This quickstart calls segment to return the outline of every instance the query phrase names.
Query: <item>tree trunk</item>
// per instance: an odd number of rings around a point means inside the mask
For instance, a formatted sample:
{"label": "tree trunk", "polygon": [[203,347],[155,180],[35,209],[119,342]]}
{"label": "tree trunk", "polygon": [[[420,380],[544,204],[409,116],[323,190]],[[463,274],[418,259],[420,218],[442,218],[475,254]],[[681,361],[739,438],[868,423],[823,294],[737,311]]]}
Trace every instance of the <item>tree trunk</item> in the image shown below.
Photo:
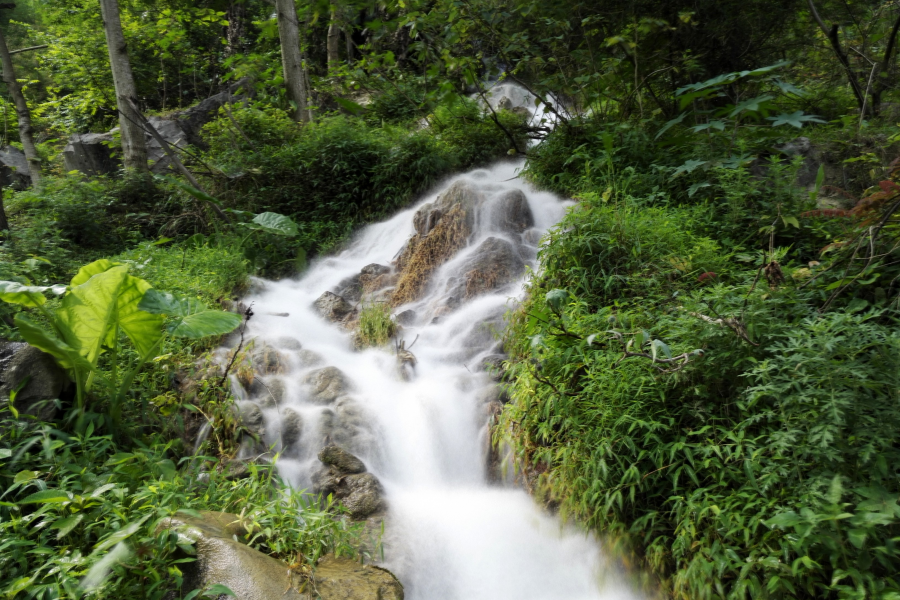
{"label": "tree trunk", "polygon": [[9,231],[9,225],[7,217],[3,203],[2,194],[0,194],[0,231]]}
{"label": "tree trunk", "polygon": [[[3,33],[0,30],[0,65],[2,63],[3,77],[16,108],[20,138],[28,164],[32,185],[36,186],[41,181],[41,166],[34,142],[30,110],[17,80],[10,53]],[[0,229],[8,229],[5,215],[0,207]]]}
{"label": "tree trunk", "polygon": [[230,57],[241,52],[243,48],[243,38],[246,28],[247,15],[246,14],[246,8],[243,2],[237,2],[231,0],[227,13],[228,25],[226,29],[226,43],[225,54]]}
{"label": "tree trunk", "polygon": [[130,101],[137,103],[137,93],[120,19],[118,0],[100,0],[101,7],[118,108],[125,168],[140,173],[148,173],[148,158],[145,135],[139,116],[135,114]]}
{"label": "tree trunk", "polygon": [[326,47],[327,53],[327,63],[329,74],[333,75],[339,65],[340,61],[339,51],[341,30],[338,22],[337,9],[336,5],[331,5],[331,19],[327,34],[327,43]]}
{"label": "tree trunk", "polygon": [[300,46],[299,25],[294,0],[276,0],[277,21],[282,55],[283,70],[288,99],[295,104],[294,121],[305,122],[309,121],[309,113],[307,109],[307,89]]}

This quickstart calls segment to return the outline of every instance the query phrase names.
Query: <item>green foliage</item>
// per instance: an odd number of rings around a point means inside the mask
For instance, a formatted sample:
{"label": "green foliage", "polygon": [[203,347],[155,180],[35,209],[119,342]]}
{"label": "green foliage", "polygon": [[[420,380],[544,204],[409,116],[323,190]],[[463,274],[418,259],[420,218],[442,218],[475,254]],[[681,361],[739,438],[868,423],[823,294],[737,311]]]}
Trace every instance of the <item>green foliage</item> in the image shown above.
{"label": "green foliage", "polygon": [[397,326],[391,317],[391,308],[387,303],[375,303],[363,306],[359,316],[359,322],[355,342],[358,348],[379,347],[387,345],[397,332]]}
{"label": "green foliage", "polygon": [[155,440],[146,446],[121,448],[107,435],[96,434],[91,420],[81,432],[65,433],[46,425],[13,420],[5,408],[0,409],[0,441],[10,452],[0,456],[0,536],[0,588],[7,597],[58,598],[111,598],[138,597],[142,598],[189,597],[191,590],[182,588],[184,565],[195,560],[196,551],[190,540],[159,527],[163,520],[181,511],[212,510],[239,513],[244,526],[255,534],[246,542],[261,551],[296,564],[311,565],[325,552],[357,557],[363,526],[333,516],[334,506],[319,508],[300,492],[282,486],[271,467],[251,466],[248,477],[231,481],[203,457],[194,458],[180,471],[170,444]]}
{"label": "green foliage", "polygon": [[[690,198],[679,178],[658,176],[668,170],[616,161],[630,150],[598,140],[580,171],[552,180],[554,154],[578,156],[562,149],[585,142],[561,133],[552,152],[539,149],[531,175],[580,192],[581,201],[551,233],[541,253],[542,269],[524,306],[512,314],[506,348],[512,352],[509,380],[513,403],[503,412],[501,431],[512,431],[521,464],[538,493],[638,555],[647,570],[660,578],[667,596],[697,598],[890,598],[900,592],[900,552],[895,541],[900,521],[895,459],[898,426],[896,313],[882,293],[879,300],[858,285],[838,307],[820,314],[824,299],[843,283],[820,263],[819,249],[850,234],[838,226],[817,227],[794,217],[811,199],[794,184],[798,165],[773,160],[766,180],[752,179],[744,168],[716,167],[704,203]],[[685,156],[672,153],[667,163],[685,162]]]}

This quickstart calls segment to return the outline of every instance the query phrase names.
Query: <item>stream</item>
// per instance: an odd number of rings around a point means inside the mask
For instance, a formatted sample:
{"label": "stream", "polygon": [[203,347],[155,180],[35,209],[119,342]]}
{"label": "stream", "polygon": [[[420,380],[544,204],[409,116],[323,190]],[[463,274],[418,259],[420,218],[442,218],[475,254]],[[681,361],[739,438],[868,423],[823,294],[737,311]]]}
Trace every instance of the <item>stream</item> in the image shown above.
{"label": "stream", "polygon": [[[365,227],[341,253],[316,260],[302,277],[277,282],[257,280],[246,302],[254,308],[247,336],[281,354],[281,371],[265,377],[266,393],[278,401],[259,403],[265,419],[265,443],[281,452],[277,467],[283,478],[299,489],[314,489],[314,473],[323,467],[316,456],[324,445],[334,444],[356,455],[381,484],[386,508],[383,564],[404,583],[407,600],[561,600],[637,598],[618,569],[605,559],[599,541],[549,514],[507,476],[498,476],[489,451],[489,422],[502,405],[498,385],[484,365],[499,360],[503,317],[521,295],[529,267],[534,270],[540,236],[561,219],[570,203],[530,187],[519,175],[523,162],[503,162],[447,179],[414,206],[381,223]],[[343,294],[356,310],[374,302],[393,302],[395,319],[403,325],[398,336],[414,356],[416,366],[398,364],[396,347],[356,350],[348,327],[325,318],[314,304],[327,291]],[[411,299],[397,306],[396,290],[416,259],[402,256],[408,245],[441,235],[441,218],[446,223],[456,205],[465,207],[463,244],[412,287]],[[325,367],[337,367],[324,385],[314,387]]]}

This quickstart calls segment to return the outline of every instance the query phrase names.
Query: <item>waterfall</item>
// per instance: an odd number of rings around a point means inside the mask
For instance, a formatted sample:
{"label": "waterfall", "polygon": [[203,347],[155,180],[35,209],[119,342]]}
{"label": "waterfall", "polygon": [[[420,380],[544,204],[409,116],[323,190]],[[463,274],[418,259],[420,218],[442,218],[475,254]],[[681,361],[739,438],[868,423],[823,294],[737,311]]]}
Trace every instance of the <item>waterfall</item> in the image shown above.
{"label": "waterfall", "polygon": [[[293,485],[307,490],[315,486],[315,473],[323,467],[316,454],[326,445],[336,445],[359,457],[383,489],[386,508],[385,564],[405,584],[407,600],[568,600],[636,597],[617,570],[605,561],[599,541],[540,509],[522,489],[491,476],[488,457],[488,421],[504,401],[487,365],[497,362],[504,315],[521,295],[529,267],[535,270],[539,237],[562,218],[568,204],[554,195],[533,189],[518,176],[523,163],[506,162],[451,178],[413,207],[382,223],[366,227],[340,254],[318,259],[302,277],[277,282],[256,280],[254,292],[243,302],[253,304],[254,317],[249,326],[255,360],[266,364],[273,353],[273,369],[245,391],[241,403],[263,414],[265,443],[281,452],[277,469]],[[375,302],[390,302],[406,347],[414,354],[416,365],[399,368],[395,347],[356,350],[350,328],[360,306]],[[337,295],[327,297],[344,307],[330,320],[322,317],[321,295],[330,291]],[[426,263],[440,247],[453,247],[453,253]],[[417,280],[409,271],[427,265]],[[435,247],[415,254],[429,242]]]}

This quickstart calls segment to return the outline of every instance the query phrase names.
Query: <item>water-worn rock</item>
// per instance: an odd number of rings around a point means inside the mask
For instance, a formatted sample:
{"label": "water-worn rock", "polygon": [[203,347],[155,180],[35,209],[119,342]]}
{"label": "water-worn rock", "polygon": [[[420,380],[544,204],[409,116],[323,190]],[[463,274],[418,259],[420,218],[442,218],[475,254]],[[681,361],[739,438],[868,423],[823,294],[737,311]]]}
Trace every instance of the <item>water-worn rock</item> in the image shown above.
{"label": "water-worn rock", "polygon": [[301,342],[294,338],[286,336],[282,336],[275,341],[275,345],[282,349],[290,351],[298,351],[302,350],[302,346]]}
{"label": "water-worn rock", "polygon": [[184,574],[183,593],[215,584],[221,584],[230,588],[238,600],[303,600],[307,595],[300,593],[301,578],[292,575],[286,564],[246,545],[247,530],[241,523],[237,514],[203,511],[200,518],[180,513],[163,521],[158,531],[170,529],[194,541],[197,561],[180,565]]}
{"label": "water-worn rock", "polygon": [[342,298],[348,303],[356,303],[361,300],[363,292],[363,288],[360,280],[361,274],[356,274],[341,281],[333,291],[334,294]]}
{"label": "water-worn rock", "polygon": [[461,268],[459,272],[464,273],[463,280],[451,294],[468,299],[489,292],[494,291],[514,281],[524,273],[525,264],[513,245],[505,239],[490,237],[483,241]]}
{"label": "water-worn rock", "polygon": [[[15,396],[14,406],[21,415],[30,415],[42,420],[52,420],[56,413],[56,406],[53,401],[58,400],[70,383],[66,374],[56,363],[52,356],[26,344],[0,342],[0,398],[8,399],[13,391],[19,389]],[[26,380],[24,386],[18,389]]]}
{"label": "water-worn rock", "polygon": [[417,233],[412,237],[394,262],[399,278],[391,298],[391,305],[398,306],[419,299],[429,284],[432,274],[466,245],[474,226],[475,209],[484,202],[484,196],[468,181],[458,180],[439,196],[435,203],[425,205],[418,210],[414,221]]}
{"label": "water-worn rock", "polygon": [[297,358],[300,368],[307,368],[314,367],[324,363],[324,358],[316,352],[306,349],[297,352]]}
{"label": "water-worn rock", "polygon": [[271,377],[264,379],[259,377],[255,377],[248,391],[253,401],[263,408],[273,408],[283,404],[286,394],[286,385],[282,379]]}
{"label": "water-worn rock", "polygon": [[346,391],[348,387],[346,379],[342,371],[332,366],[315,370],[307,374],[302,381],[308,388],[310,399],[314,402],[321,404],[328,404],[332,402]]}
{"label": "water-worn rock", "polygon": [[404,594],[403,587],[397,578],[387,570],[371,565],[361,565],[356,561],[345,558],[337,558],[329,555],[320,559],[315,571],[316,590],[323,600],[403,600]]}
{"label": "water-worn rock", "polygon": [[275,348],[265,343],[261,343],[250,353],[251,363],[256,373],[262,375],[282,373],[285,369],[285,359]]}
{"label": "water-worn rock", "polygon": [[285,455],[290,456],[296,455],[303,430],[303,420],[300,414],[290,408],[285,408],[281,414],[281,433],[282,449]]}
{"label": "water-worn rock", "polygon": [[415,324],[417,317],[417,313],[413,310],[410,309],[403,311],[394,316],[395,322],[402,326],[409,326]]}
{"label": "water-worn rock", "polygon": [[525,194],[517,189],[506,192],[491,202],[489,213],[489,221],[497,230],[509,233],[521,234],[535,225],[534,217]]}
{"label": "water-worn rock", "polygon": [[0,148],[0,188],[12,187],[17,190],[24,190],[31,186],[31,177],[28,163],[26,158],[24,152],[13,146],[4,146]]}
{"label": "water-worn rock", "polygon": [[339,321],[352,311],[353,307],[342,297],[332,292],[325,292],[315,301],[314,306],[317,312],[324,318],[333,322]]}
{"label": "water-worn rock", "polygon": [[322,449],[318,455],[318,459],[324,464],[334,468],[341,474],[356,474],[365,472],[366,468],[363,462],[350,453],[335,445],[329,445]]}
{"label": "water-worn rock", "polygon": [[261,437],[264,433],[264,417],[261,409],[259,405],[250,401],[240,401],[235,404],[240,425],[250,434]]}

